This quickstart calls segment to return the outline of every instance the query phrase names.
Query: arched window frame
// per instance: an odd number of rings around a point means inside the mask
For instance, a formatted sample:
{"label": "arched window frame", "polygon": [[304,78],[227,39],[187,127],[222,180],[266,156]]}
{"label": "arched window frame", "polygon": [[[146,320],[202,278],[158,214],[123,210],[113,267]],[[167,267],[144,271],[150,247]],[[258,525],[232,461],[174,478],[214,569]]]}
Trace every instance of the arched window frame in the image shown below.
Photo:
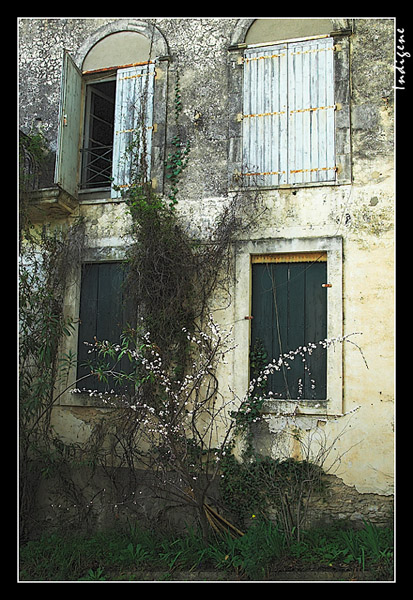
{"label": "arched window frame", "polygon": [[[120,19],[98,29],[87,39],[73,56],[64,50],[61,87],[61,98],[59,112],[58,151],[56,159],[55,182],[62,191],[70,197],[79,200],[85,197],[90,190],[83,194],[79,194],[81,178],[81,152],[82,144],[86,85],[91,76],[98,82],[99,73],[83,72],[82,68],[84,60],[90,50],[100,41],[109,35],[126,31],[134,31],[148,38],[151,43],[151,54],[147,61],[154,78],[151,104],[153,111],[150,116],[151,140],[150,177],[152,185],[160,194],[163,190],[166,123],[167,87],[169,52],[165,38],[159,30],[151,24],[144,21],[125,19]],[[109,192],[109,187],[106,192],[99,191],[99,198],[120,200],[120,194],[113,191]],[[144,65],[128,66],[127,67],[136,69],[136,75],[141,76]],[[113,68],[114,77],[124,65],[107,65]]]}

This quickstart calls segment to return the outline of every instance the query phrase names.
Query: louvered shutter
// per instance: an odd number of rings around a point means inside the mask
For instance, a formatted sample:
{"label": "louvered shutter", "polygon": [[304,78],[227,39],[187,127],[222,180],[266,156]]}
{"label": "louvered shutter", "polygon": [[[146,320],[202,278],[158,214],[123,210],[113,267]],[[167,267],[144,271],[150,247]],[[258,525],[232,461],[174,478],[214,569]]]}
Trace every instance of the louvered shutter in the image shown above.
{"label": "louvered shutter", "polygon": [[[150,175],[153,117],[153,97],[155,66],[151,64],[142,66],[119,69],[117,73],[113,157],[113,165],[112,169],[113,185],[126,190],[130,184],[133,168],[132,159],[133,155],[130,150],[131,144],[137,140],[136,136],[140,131],[138,156],[136,161],[140,166],[143,161],[146,166],[146,178],[149,179]],[[111,194],[112,198],[120,197],[122,191],[117,191],[112,188]]]}
{"label": "louvered shutter", "polygon": [[333,55],[333,38],[323,38],[302,42],[288,44],[288,110],[289,114],[288,131],[288,160],[289,170],[288,183],[301,183],[331,181],[335,179],[335,164],[334,123],[335,119]]}
{"label": "louvered shutter", "polygon": [[333,38],[321,38],[314,40],[276,45],[268,47],[246,49],[244,56],[243,114],[243,160],[242,171],[246,185],[275,186],[285,184],[331,181],[335,180],[335,127]]}
{"label": "louvered shutter", "polygon": [[59,115],[58,134],[58,147],[56,161],[54,182],[63,190],[73,197],[77,198],[78,186],[79,152],[80,140],[81,96],[82,98],[82,75],[68,52],[64,51],[61,83]]}
{"label": "louvered shutter", "polygon": [[279,185],[287,182],[287,125],[288,121],[287,106],[287,44],[270,46],[264,50],[250,49],[246,50],[244,59],[243,138],[243,163],[242,168],[246,185],[262,185],[266,186]]}

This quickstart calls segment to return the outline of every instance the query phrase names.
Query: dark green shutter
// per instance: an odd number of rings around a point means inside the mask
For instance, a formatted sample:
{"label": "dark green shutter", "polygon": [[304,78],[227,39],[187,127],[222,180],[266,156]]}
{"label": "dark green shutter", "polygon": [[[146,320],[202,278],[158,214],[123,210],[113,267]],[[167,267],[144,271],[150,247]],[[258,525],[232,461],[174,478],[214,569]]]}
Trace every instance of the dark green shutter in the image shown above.
{"label": "dark green shutter", "polygon": [[[95,339],[102,341],[106,340],[115,343],[120,343],[120,337],[124,329],[128,324],[133,325],[133,312],[131,304],[125,296],[124,291],[125,267],[124,263],[97,263],[83,265],[80,305],[80,321],[78,343],[78,378],[86,374],[88,370],[84,363],[96,360],[96,352],[88,353],[92,348],[84,343],[94,344]],[[116,388],[115,383],[111,378],[108,383],[98,381],[97,377],[90,377],[80,383],[80,388],[92,389],[101,392]],[[130,368],[130,362],[125,356],[116,369],[127,373]]]}
{"label": "dark green shutter", "polygon": [[[327,272],[327,262],[280,262],[252,264],[252,314],[251,349],[259,342],[263,344],[269,361],[297,348],[325,339],[327,334],[327,289],[321,285],[326,282]],[[288,361],[288,366],[271,376],[266,391],[272,391],[275,397],[282,398],[324,399],[326,395],[326,351],[319,345],[312,355],[306,354],[305,364],[299,354],[293,361]],[[299,379],[303,385],[300,392]]]}

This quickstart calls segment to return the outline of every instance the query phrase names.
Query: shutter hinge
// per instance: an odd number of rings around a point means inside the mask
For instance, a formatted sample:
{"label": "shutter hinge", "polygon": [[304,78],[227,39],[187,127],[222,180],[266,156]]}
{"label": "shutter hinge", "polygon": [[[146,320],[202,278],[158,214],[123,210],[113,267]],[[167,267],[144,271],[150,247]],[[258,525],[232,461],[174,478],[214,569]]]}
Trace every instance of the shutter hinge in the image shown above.
{"label": "shutter hinge", "polygon": [[231,45],[228,47],[228,51],[236,51],[241,49],[245,49],[247,46],[247,44],[245,43],[237,43],[239,44]]}

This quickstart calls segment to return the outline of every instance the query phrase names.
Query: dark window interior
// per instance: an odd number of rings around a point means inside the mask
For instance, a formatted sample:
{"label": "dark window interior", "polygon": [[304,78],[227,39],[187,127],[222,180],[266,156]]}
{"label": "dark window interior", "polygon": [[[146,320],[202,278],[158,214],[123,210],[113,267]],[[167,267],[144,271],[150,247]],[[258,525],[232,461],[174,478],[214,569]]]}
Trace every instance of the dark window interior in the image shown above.
{"label": "dark window interior", "polygon": [[87,84],[86,102],[84,146],[82,150],[83,157],[82,162],[82,189],[91,189],[110,186],[112,171],[112,160],[114,125],[116,80],[91,84]]}

